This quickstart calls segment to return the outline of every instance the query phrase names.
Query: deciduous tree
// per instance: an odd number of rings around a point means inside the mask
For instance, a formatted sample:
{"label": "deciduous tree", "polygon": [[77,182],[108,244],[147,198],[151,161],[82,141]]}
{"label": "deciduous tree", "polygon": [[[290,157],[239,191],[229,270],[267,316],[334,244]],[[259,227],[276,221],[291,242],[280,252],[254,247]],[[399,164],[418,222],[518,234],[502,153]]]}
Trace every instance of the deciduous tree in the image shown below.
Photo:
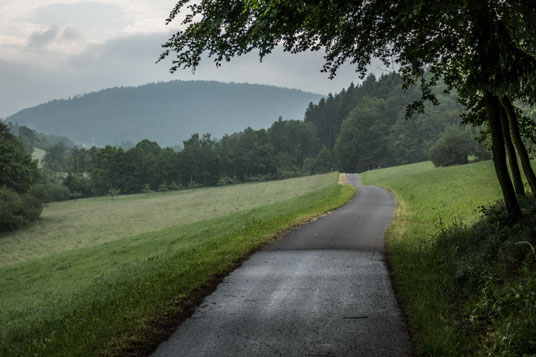
{"label": "deciduous tree", "polygon": [[487,119],[491,132],[493,160],[507,209],[513,217],[521,216],[521,212],[507,168],[503,134],[500,123],[500,98],[527,98],[532,102],[536,101],[536,33],[535,29],[536,9],[532,0],[505,1],[501,0],[487,0],[479,1],[457,0],[448,1],[438,0],[321,1],[267,0],[204,0],[198,1],[180,0],[169,14],[168,23],[174,20],[182,10],[188,12],[182,22],[184,26],[165,43],[162,59],[175,52],[171,72],[181,68],[196,68],[205,54],[213,58],[217,65],[257,49],[261,59],[279,46],[292,53],[325,49],[324,71],[333,76],[343,63],[350,62],[363,77],[372,58],[376,57],[388,67],[395,65],[399,70],[407,86],[419,81],[422,89],[422,98],[408,107],[408,113],[423,109],[425,100],[437,101],[431,89],[439,78],[443,78],[448,87],[456,89],[463,99],[477,95],[484,99]]}
{"label": "deciduous tree", "polygon": [[42,206],[39,194],[35,188],[34,184],[36,184],[39,178],[39,173],[36,162],[32,160],[30,155],[24,152],[22,143],[13,135],[9,131],[8,127],[0,121],[0,231],[15,229],[30,221],[38,219],[42,210]]}

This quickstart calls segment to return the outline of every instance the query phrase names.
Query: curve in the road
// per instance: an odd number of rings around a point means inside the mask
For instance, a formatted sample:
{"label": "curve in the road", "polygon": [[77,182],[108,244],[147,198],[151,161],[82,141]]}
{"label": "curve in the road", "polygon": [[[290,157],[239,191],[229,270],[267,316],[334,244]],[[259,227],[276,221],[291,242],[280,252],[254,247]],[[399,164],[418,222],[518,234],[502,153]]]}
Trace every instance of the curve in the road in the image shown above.
{"label": "curve in the road", "polygon": [[354,174],[348,176],[348,184],[358,187],[358,194],[345,206],[332,213],[320,218],[316,221],[290,233],[279,241],[267,248],[267,250],[306,250],[327,249],[373,251],[384,251],[384,234],[386,229],[391,222],[396,205],[393,195],[385,189],[375,186],[360,186],[358,176]]}
{"label": "curve in the road", "polygon": [[[384,233],[392,217],[395,203],[390,192],[377,187],[359,186],[357,195],[348,205],[292,232],[264,250],[255,254],[223,281],[213,294],[209,295],[190,318],[184,321],[173,335],[155,351],[154,356],[411,356],[412,349],[405,323],[396,301],[383,257]],[[359,185],[357,175],[349,175],[349,184]]]}

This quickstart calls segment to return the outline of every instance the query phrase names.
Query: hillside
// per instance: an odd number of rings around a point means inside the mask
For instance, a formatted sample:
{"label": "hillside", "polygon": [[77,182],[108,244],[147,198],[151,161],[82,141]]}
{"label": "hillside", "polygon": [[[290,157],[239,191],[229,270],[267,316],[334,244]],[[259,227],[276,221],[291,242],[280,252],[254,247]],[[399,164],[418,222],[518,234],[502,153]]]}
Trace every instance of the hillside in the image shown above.
{"label": "hillside", "polygon": [[92,145],[117,145],[129,141],[135,143],[143,139],[150,139],[164,146],[180,145],[194,133],[211,133],[213,137],[220,137],[227,133],[239,131],[249,126],[253,128],[266,128],[279,117],[298,119],[303,118],[304,110],[308,103],[320,100],[320,95],[304,92],[299,90],[252,84],[222,83],[211,81],[170,81],[134,87],[112,88],[67,99],[56,100],[30,108],[25,109],[7,118],[8,121],[24,125],[43,133],[65,136],[79,144]]}
{"label": "hillside", "polygon": [[391,265],[391,274],[402,306],[406,313],[419,356],[533,356],[536,352],[536,253],[534,249],[536,242],[536,204],[532,196],[520,200],[525,217],[514,222],[509,219],[501,199],[502,195],[491,160],[464,165],[438,168],[427,162],[368,171],[360,175],[363,184],[384,186],[395,193],[399,205],[393,222],[386,234],[388,260]]}
{"label": "hillside", "polygon": [[338,93],[321,99],[317,104],[309,104],[304,117],[304,122],[314,124],[318,130],[318,141],[332,151],[338,171],[361,172],[372,168],[394,166],[430,160],[430,151],[443,136],[450,135],[465,144],[457,147],[466,149],[465,156],[473,155],[480,160],[489,158],[488,150],[473,139],[479,135],[479,129],[469,126],[460,127],[460,117],[464,111],[457,99],[457,94],[445,92],[447,88],[443,82],[433,89],[438,101],[437,106],[427,102],[424,113],[414,113],[410,118],[406,119],[406,107],[421,96],[419,86],[413,86],[404,90],[401,78],[395,75],[389,74],[377,78],[371,74],[360,84],[352,85]]}
{"label": "hillside", "polygon": [[42,355],[133,355],[131,348],[149,346],[162,337],[161,332],[165,326],[176,326],[173,319],[192,304],[203,289],[231,270],[252,251],[288,229],[342,205],[352,197],[355,191],[352,187],[337,184],[337,173],[265,183],[237,185],[220,188],[122,196],[118,198],[87,199],[51,204],[45,208],[44,217],[33,226],[0,236],[0,321],[7,322],[0,325],[0,356]]}

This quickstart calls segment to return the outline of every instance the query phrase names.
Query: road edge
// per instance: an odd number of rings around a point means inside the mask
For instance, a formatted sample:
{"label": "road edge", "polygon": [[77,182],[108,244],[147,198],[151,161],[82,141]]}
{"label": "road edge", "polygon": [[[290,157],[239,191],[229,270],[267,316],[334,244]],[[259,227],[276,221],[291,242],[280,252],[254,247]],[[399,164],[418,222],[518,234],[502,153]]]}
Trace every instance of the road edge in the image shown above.
{"label": "road edge", "polygon": [[[148,318],[144,323],[151,326],[151,335],[141,341],[132,341],[127,345],[120,345],[114,346],[117,341],[113,340],[105,350],[105,356],[148,356],[156,350],[160,344],[168,339],[178,327],[182,323],[191,316],[206,297],[216,290],[220,283],[231,273],[242,266],[251,256],[293,231],[321,217],[337,210],[346,205],[354,198],[357,193],[357,189],[352,185],[344,185],[354,188],[353,194],[343,201],[336,208],[326,211],[320,212],[312,216],[305,218],[286,228],[264,243],[254,248],[231,265],[228,269],[205,282],[202,287],[193,292],[192,294],[184,298],[178,298],[168,304],[162,308],[162,313]],[[129,331],[125,331],[124,337],[128,340]]]}
{"label": "road edge", "polygon": [[397,303],[402,315],[407,328],[411,343],[411,356],[417,356],[416,341],[414,337],[414,332],[410,324],[410,319],[405,306],[401,301],[401,297],[399,285],[399,282],[395,275],[389,254],[390,250],[389,243],[386,237],[390,230],[398,229],[397,233],[393,233],[397,236],[401,236],[405,230],[405,226],[399,227],[395,227],[396,221],[404,221],[404,212],[406,211],[407,207],[404,200],[397,194],[397,192],[383,185],[375,185],[391,192],[394,198],[396,205],[391,222],[388,227],[384,235],[384,251],[382,252],[389,276],[392,288],[394,292]]}

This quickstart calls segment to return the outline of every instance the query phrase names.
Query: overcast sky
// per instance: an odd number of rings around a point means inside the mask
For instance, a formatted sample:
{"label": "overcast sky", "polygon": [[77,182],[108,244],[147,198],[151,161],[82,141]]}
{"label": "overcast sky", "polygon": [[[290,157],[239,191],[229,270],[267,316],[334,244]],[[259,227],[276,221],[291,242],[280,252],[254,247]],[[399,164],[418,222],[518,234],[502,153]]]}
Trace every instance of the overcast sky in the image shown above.
{"label": "overcast sky", "polygon": [[[115,86],[128,86],[175,79],[230,81],[269,84],[325,94],[338,91],[359,79],[350,67],[343,68],[334,80],[329,80],[327,74],[319,72],[323,63],[322,53],[311,53],[292,55],[277,51],[260,63],[257,56],[253,54],[238,58],[217,69],[211,61],[204,61],[194,75],[188,70],[168,73],[169,62],[154,64],[161,51],[160,45],[166,40],[177,25],[165,26],[165,19],[177,0],[101,0],[89,1],[67,0],[0,0],[0,118],[8,116],[22,109],[54,99],[63,98]],[[372,68],[376,73],[382,69]]]}

